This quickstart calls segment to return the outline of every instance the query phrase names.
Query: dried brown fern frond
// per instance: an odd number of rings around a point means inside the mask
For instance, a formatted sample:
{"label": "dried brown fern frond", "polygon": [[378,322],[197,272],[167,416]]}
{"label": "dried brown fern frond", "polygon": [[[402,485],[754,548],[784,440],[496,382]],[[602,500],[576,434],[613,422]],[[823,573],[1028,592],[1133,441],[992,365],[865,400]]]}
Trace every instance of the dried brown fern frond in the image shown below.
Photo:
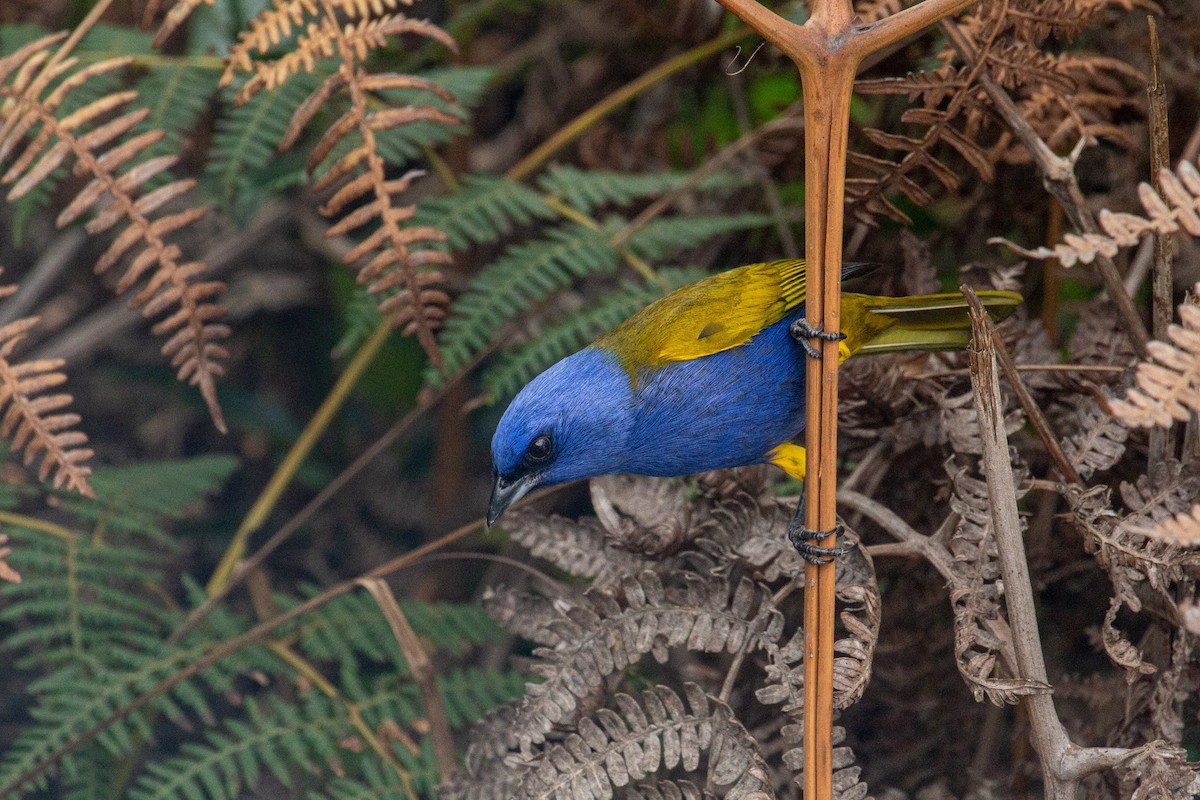
{"label": "dried brown fern frond", "polygon": [[[803,755],[805,690],[804,685],[804,632],[798,632],[784,645],[770,644],[766,649],[769,660],[766,670],[766,683],[756,693],[758,700],[765,705],[780,705],[787,721],[779,730],[786,749],[782,752],[781,761],[792,773],[794,784],[804,786],[804,759]],[[842,726],[834,726],[832,733],[834,774],[832,779],[835,800],[870,800],[868,786],[860,780],[861,768],[857,765],[853,750],[845,745],[846,731]]]}
{"label": "dried brown fern frond", "polygon": [[[318,112],[339,97],[348,100],[349,107],[324,133],[309,156],[309,172],[324,170],[314,183],[316,191],[336,190],[320,211],[327,217],[342,217],[326,233],[333,238],[371,225],[374,229],[344,257],[347,265],[358,265],[358,281],[379,299],[379,311],[407,335],[415,335],[436,367],[442,364],[434,333],[444,319],[450,296],[440,287],[445,277],[435,267],[451,263],[450,254],[429,245],[445,241],[445,233],[434,227],[404,225],[415,215],[415,207],[399,199],[419,173],[410,172],[398,178],[388,178],[389,166],[380,151],[379,136],[398,127],[424,121],[447,125],[459,124],[461,119],[431,104],[389,107],[390,92],[412,90],[428,93],[448,103],[454,96],[434,83],[408,75],[369,72],[364,68],[368,57],[398,35],[415,34],[456,49],[455,41],[436,25],[383,11],[394,7],[399,0],[381,0],[375,5],[351,0],[276,0],[275,7],[260,14],[233,50],[222,83],[229,84],[240,71],[253,73],[237,97],[243,103],[258,92],[273,89],[298,72],[312,72],[318,62],[332,58],[338,67],[296,110],[279,149],[292,148]],[[264,52],[304,26],[295,47],[278,60],[253,60],[252,51]],[[343,17],[359,20],[343,26]]]}
{"label": "dried brown fern frond", "polygon": [[[65,487],[88,497],[96,496],[88,481],[92,469],[85,463],[94,453],[86,447],[87,436],[71,429],[81,421],[79,415],[63,411],[74,399],[66,393],[46,395],[46,391],[62,385],[67,379],[61,371],[65,362],[61,359],[42,359],[26,362],[13,361],[11,356],[21,341],[39,321],[37,317],[27,317],[0,327],[0,408],[4,412],[0,420],[0,437],[8,441],[13,452],[25,451],[24,462],[27,467],[41,455],[38,476],[43,481],[52,475],[55,488]],[[2,560],[10,550],[0,547],[0,579],[11,579],[17,573]],[[15,285],[0,286],[0,298],[9,297],[18,290]]]}
{"label": "dried brown fern frond", "polygon": [[1151,12],[1162,13],[1157,4],[1148,0],[1021,0],[1012,4],[1008,11],[1015,29],[1021,35],[1039,42],[1052,36],[1064,39],[1074,39],[1095,23],[1100,15],[1114,8],[1128,12],[1137,7]]}
{"label": "dried brown fern frond", "polygon": [[995,671],[1003,649],[1012,652],[1011,634],[1002,605],[1003,595],[987,485],[986,481],[973,475],[953,457],[945,465],[953,485],[951,507],[961,518],[949,547],[955,577],[949,590],[954,614],[956,660],[960,673],[977,700],[987,699],[995,705],[1017,704],[1021,697],[1051,691],[1049,686],[1037,680],[999,677]]}
{"label": "dried brown fern frond", "polygon": [[[684,683],[686,702],[665,685],[642,691],[638,697],[618,692],[608,706],[580,719],[576,731],[536,752],[533,758],[520,762],[480,761],[468,755],[465,774],[441,787],[440,797],[467,800],[529,800],[553,797],[613,797],[619,789],[626,798],[716,798],[706,790],[702,794],[690,780],[660,780],[673,770],[682,770],[729,800],[767,800],[770,796],[769,771],[757,744],[725,704],[710,697],[696,683]],[[499,714],[494,721],[503,722],[506,716]]]}
{"label": "dried brown fern frond", "polygon": [[[1074,3],[1057,0],[1012,0],[1004,3],[977,4],[959,25],[970,41],[971,63],[961,66],[953,48],[935,54],[939,67],[898,78],[859,81],[855,87],[862,94],[903,95],[921,104],[904,110],[899,122],[923,129],[916,133],[901,134],[868,128],[863,133],[871,143],[898,156],[850,152],[851,177],[847,181],[848,212],[870,225],[879,214],[907,224],[909,219],[888,196],[897,192],[919,206],[931,203],[938,191],[956,191],[962,179],[949,159],[956,156],[987,182],[993,180],[997,161],[1028,161],[1028,155],[1000,125],[981,81],[986,76],[1010,92],[1024,116],[1046,142],[1067,148],[1082,138],[1104,138],[1130,148],[1135,142],[1116,120],[1137,104],[1126,84],[1139,73],[1120,60],[1080,50],[1056,54],[1043,45],[1046,37],[1074,38],[1108,8],[1130,9],[1129,0],[1099,0]],[[873,4],[869,12],[894,10],[889,3]]]}
{"label": "dried brown fern frond", "polygon": [[148,180],[165,174],[178,158],[172,156],[140,159],[147,149],[165,134],[159,130],[124,138],[150,111],[126,109],[136,95],[133,91],[114,91],[59,119],[56,113],[73,92],[98,77],[120,71],[131,62],[126,57],[104,60],[79,68],[74,57],[56,61],[51,49],[62,37],[58,34],[39,39],[0,61],[0,164],[9,164],[0,181],[11,185],[8,200],[22,197],[64,164],[73,162],[75,173],[90,179],[58,216],[56,224],[63,228],[90,211],[95,214],[84,226],[93,236],[115,228],[119,231],[95,265],[95,271],[103,274],[125,260],[126,266],[115,287],[120,294],[145,281],[129,302],[146,317],[166,316],[152,326],[153,333],[169,337],[162,348],[181,380],[198,387],[219,430],[226,429],[216,395],[216,380],[224,371],[221,361],[229,355],[220,341],[229,335],[228,327],[218,322],[225,312],[215,300],[224,287],[220,282],[201,280],[206,265],[199,261],[182,262],[182,249],[167,238],[204,216],[207,210],[196,208],[159,214],[165,206],[190,191],[195,181],[178,179],[144,194],[141,190]]}
{"label": "dried brown fern frond", "polygon": [[1194,762],[1189,762],[1187,751],[1181,747],[1162,740],[1150,742],[1134,750],[1118,767],[1121,779],[1121,796],[1136,800],[1174,800],[1178,798],[1195,797],[1200,791],[1200,772]]}
{"label": "dried brown fern frond", "polygon": [[13,451],[24,451],[24,463],[28,466],[40,457],[38,476],[41,481],[51,477],[55,488],[65,487],[88,497],[95,496],[87,480],[92,470],[85,463],[94,453],[86,447],[87,435],[72,429],[81,421],[79,415],[63,411],[74,400],[68,393],[44,394],[48,390],[60,386],[67,380],[61,370],[65,362],[61,359],[42,359],[26,362],[13,362],[10,357],[16,347],[39,319],[31,316],[0,327],[0,408],[6,409],[0,421],[0,437],[8,440]]}
{"label": "dried brown fern frond", "polygon": [[[881,620],[881,602],[873,562],[853,531],[847,531],[847,541],[852,547],[851,551],[839,561],[836,589],[844,635],[833,645],[837,656],[834,660],[834,708],[846,709],[860,699],[870,679]],[[803,659],[803,630],[798,630],[786,645],[771,643],[765,646],[770,662],[767,668],[768,685],[756,695],[762,703],[787,703],[796,686],[802,686],[804,674]]]}
{"label": "dried brown fern frond", "polygon": [[1114,597],[1103,631],[1103,644],[1114,662],[1127,669],[1139,672],[1153,671],[1154,667],[1144,663],[1136,648],[1115,629],[1114,623],[1120,608],[1127,607],[1135,613],[1142,609],[1147,592],[1152,592],[1159,602],[1169,607],[1176,606],[1176,588],[1200,563],[1200,553],[1181,547],[1174,539],[1153,537],[1147,531],[1174,520],[1177,514],[1189,513],[1200,490],[1200,476],[1193,467],[1174,461],[1165,461],[1133,483],[1121,484],[1121,497],[1129,512],[1114,511],[1109,489],[1104,486],[1070,490],[1065,494],[1074,520],[1085,535],[1085,543],[1108,574],[1114,589]]}
{"label": "dried brown fern frond", "polygon": [[12,583],[20,583],[22,579],[19,573],[10,565],[5,560],[12,552],[12,548],[7,546],[8,538],[7,534],[0,534],[0,581]]}
{"label": "dried brown fern frond", "polygon": [[1171,325],[1168,330],[1169,343],[1155,340],[1146,345],[1149,359],[1138,364],[1135,378],[1137,386],[1129,389],[1124,400],[1114,400],[1110,402],[1113,414],[1125,425],[1140,427],[1168,427],[1175,421],[1187,421],[1190,415],[1200,410],[1200,306],[1189,302],[1179,305],[1180,325]]}
{"label": "dried brown fern frond", "polygon": [[[292,37],[295,30],[308,30],[310,40],[305,44],[303,34],[299,37],[301,44],[290,49],[281,62],[301,53],[289,66],[296,67],[289,75],[311,70],[317,53],[323,52],[325,57],[332,55],[336,37],[329,36],[329,24],[337,25],[340,19],[365,21],[373,15],[384,16],[384,11],[394,11],[401,5],[412,5],[404,0],[273,0],[272,8],[263,10],[250,23],[248,29],[240,32],[238,42],[230,47],[227,66],[221,80],[221,85],[228,85],[238,71],[256,72],[256,76],[261,75],[260,69],[272,70],[269,65],[255,60],[254,54],[263,55]],[[305,24],[313,16],[321,16],[319,24]],[[199,0],[186,0],[194,6]],[[348,25],[347,33],[355,26]]]}
{"label": "dried brown fern frond", "polygon": [[1063,442],[1063,450],[1084,481],[1096,473],[1108,470],[1119,462],[1125,451],[1125,443],[1128,437],[1128,429],[1103,410],[1094,396],[1076,395],[1070,399],[1074,410],[1068,421]]}
{"label": "dried brown fern frond", "polygon": [[651,562],[637,555],[613,546],[605,528],[598,519],[589,517],[578,520],[572,520],[557,516],[549,516],[525,509],[519,509],[506,516],[503,527],[511,533],[514,541],[527,549],[533,557],[545,559],[572,576],[592,580],[594,586],[614,585],[625,575],[637,573],[651,566]]}

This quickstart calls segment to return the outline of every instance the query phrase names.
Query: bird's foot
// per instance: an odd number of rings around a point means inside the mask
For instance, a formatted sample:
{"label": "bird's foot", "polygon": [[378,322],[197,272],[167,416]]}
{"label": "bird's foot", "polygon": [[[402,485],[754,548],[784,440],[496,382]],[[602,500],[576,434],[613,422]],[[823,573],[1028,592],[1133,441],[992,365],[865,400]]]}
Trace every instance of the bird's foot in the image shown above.
{"label": "bird's foot", "polygon": [[815,359],[821,359],[822,352],[809,341],[815,339],[823,341],[841,341],[846,339],[846,334],[839,332],[828,332],[823,329],[823,325],[814,326],[802,317],[792,323],[789,330],[791,336],[805,351],[808,356]]}
{"label": "bird's foot", "polygon": [[799,554],[805,561],[817,565],[832,563],[840,556],[847,554],[850,550],[850,546],[842,545],[831,547],[823,547],[812,544],[829,536],[841,537],[844,533],[844,526],[839,522],[832,531],[815,531],[807,528],[800,524],[798,519],[794,519],[788,530],[788,538]]}

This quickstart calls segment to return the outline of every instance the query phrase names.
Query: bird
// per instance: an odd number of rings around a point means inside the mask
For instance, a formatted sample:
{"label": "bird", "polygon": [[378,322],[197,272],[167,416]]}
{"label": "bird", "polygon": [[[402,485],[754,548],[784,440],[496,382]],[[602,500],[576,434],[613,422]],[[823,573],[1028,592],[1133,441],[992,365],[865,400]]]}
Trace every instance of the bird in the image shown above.
{"label": "bird", "polygon": [[[811,339],[838,340],[839,363],[856,354],[963,348],[970,340],[970,320],[964,295],[954,293],[891,297],[842,292],[840,332],[824,331],[805,321],[806,269],[802,258],[753,264],[717,273],[687,285],[650,304],[584,348],[548,367],[517,394],[501,417],[492,440],[493,486],[485,520],[490,528],[519,498],[540,487],[618,473],[672,478],[723,468],[770,463],[802,481],[806,471],[805,449],[792,441],[805,429],[805,359],[821,356]],[[798,511],[787,536],[805,559],[820,564],[844,552],[842,548],[819,548],[811,542],[832,533],[805,530]],[[994,320],[1004,318],[1023,302],[1020,293],[987,289],[976,294]],[[855,263],[842,267],[843,281],[879,266]]]}

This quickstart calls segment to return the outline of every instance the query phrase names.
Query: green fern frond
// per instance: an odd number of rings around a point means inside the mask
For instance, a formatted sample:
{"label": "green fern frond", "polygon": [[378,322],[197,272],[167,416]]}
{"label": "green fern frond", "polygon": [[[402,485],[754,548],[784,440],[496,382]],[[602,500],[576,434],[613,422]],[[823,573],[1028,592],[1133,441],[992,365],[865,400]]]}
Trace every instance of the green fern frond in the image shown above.
{"label": "green fern frond", "polygon": [[238,459],[225,455],[211,455],[182,460],[158,462],[117,468],[98,468],[91,478],[97,496],[94,500],[63,494],[60,499],[61,507],[71,512],[83,523],[92,526],[94,535],[101,537],[117,534],[145,536],[164,543],[171,543],[166,523],[177,521],[196,510],[197,504],[220,488],[238,467]]}
{"label": "green fern frond", "polygon": [[531,676],[518,672],[481,669],[462,669],[439,675],[437,681],[451,727],[458,729],[475,724],[488,712],[502,704],[521,697]]}
{"label": "green fern frond", "polygon": [[6,530],[19,547],[9,560],[24,576],[22,583],[0,586],[4,607],[0,609],[0,621],[11,623],[16,630],[5,638],[4,650],[17,654],[16,665],[22,669],[59,665],[86,658],[105,659],[116,650],[139,649],[159,640],[175,615],[141,592],[145,586],[161,584],[168,548],[156,553],[139,548],[102,545],[80,535],[66,541],[10,524]]}
{"label": "green fern frond", "polygon": [[[91,661],[54,671],[29,685],[28,691],[38,699],[29,711],[35,722],[22,729],[6,752],[0,758],[0,786],[9,786],[60,747],[119,708],[126,705],[145,689],[156,684],[194,662],[212,646],[209,641],[197,645],[172,649],[163,644],[151,652],[121,652],[122,669],[111,669]],[[175,689],[107,727],[97,740],[113,754],[128,752],[134,742],[150,732],[149,718],[159,713],[170,719],[192,718],[211,719],[215,717],[206,695],[189,682],[182,682]],[[238,658],[231,658],[204,671],[201,677],[210,689],[228,690],[244,663]],[[34,784],[44,788],[49,778],[43,770]]]}
{"label": "green fern frond", "polygon": [[536,219],[550,219],[556,216],[538,193],[521,183],[497,176],[481,175],[468,175],[463,178],[461,189],[451,195],[433,198],[422,204],[417,216],[418,223],[438,226],[447,235],[449,244],[453,250],[465,250],[473,245],[495,242],[518,226],[528,224]]}
{"label": "green fern frond", "polygon": [[[663,296],[664,287],[656,283],[638,283],[623,280],[620,287],[600,297],[591,305],[565,316],[559,321],[543,326],[532,340],[501,354],[494,365],[485,372],[483,379],[490,398],[495,402],[513,396],[531,379],[554,363],[572,353],[614,327],[632,314]],[[669,289],[673,290],[703,277],[704,271],[697,269],[663,269],[658,276]]]}
{"label": "green fern frond", "polygon": [[[357,660],[404,664],[390,627],[374,600],[363,592],[341,596],[308,614],[291,629],[298,637],[299,649],[312,659],[319,661],[337,661],[347,664]],[[470,647],[496,641],[501,633],[485,610],[474,605],[441,603],[435,604],[401,600],[401,607],[417,635],[430,642],[440,651],[460,656]],[[275,601],[284,609],[318,593],[318,588],[310,587],[302,590],[300,599],[278,596]]]}
{"label": "green fern frond", "polygon": [[110,754],[98,744],[92,744],[72,756],[64,767],[61,785],[61,793],[55,793],[64,800],[109,800],[116,795],[113,784],[118,777],[112,768],[112,759]]}
{"label": "green fern frond", "polygon": [[636,232],[628,239],[627,244],[632,251],[642,258],[652,262],[675,256],[679,253],[697,247],[707,240],[718,236],[766,227],[773,224],[773,218],[768,215],[748,213],[727,215],[682,215],[654,220]]}
{"label": "green fern frond", "polygon": [[415,73],[424,79],[442,87],[454,95],[456,108],[460,112],[472,111],[479,106],[497,73],[495,68],[487,66],[451,66],[432,67]]}
{"label": "green fern frond", "polygon": [[137,29],[136,27],[99,23],[93,27],[83,36],[75,53],[84,62],[99,61],[115,57],[145,55],[153,52],[153,36],[148,32]]}
{"label": "green fern frond", "polygon": [[318,692],[311,690],[297,702],[286,702],[271,696],[261,703],[249,697],[244,704],[245,720],[228,720],[223,730],[209,731],[202,740],[184,743],[178,756],[150,763],[129,792],[130,800],[167,800],[171,798],[237,798],[244,787],[254,786],[263,773],[269,773],[285,787],[292,787],[296,774],[294,766],[315,774],[343,754],[338,740],[353,734],[354,728],[345,708],[338,708],[333,701]]}
{"label": "green fern frond", "polygon": [[474,278],[467,292],[456,302],[440,339],[444,363],[444,375],[430,375],[430,382],[437,383],[446,375],[452,375],[467,367],[474,358],[487,347],[503,325],[556,291],[592,274],[615,272],[621,258],[609,240],[619,225],[610,223],[600,230],[574,225],[552,230],[542,240],[513,247]]}
{"label": "green fern frond", "polygon": [[[582,169],[572,166],[561,166],[550,169],[538,182],[542,190],[558,197],[584,213],[591,214],[605,206],[624,206],[636,201],[664,194],[685,185],[692,175],[686,172],[628,173]],[[743,185],[749,180],[730,173],[718,173],[698,182],[697,190],[712,190]]]}
{"label": "green fern frond", "polygon": [[[260,93],[243,105],[230,108],[218,121],[209,158],[204,170],[204,179],[209,191],[224,210],[230,211],[246,191],[256,197],[260,196],[254,185],[257,173],[277,156],[277,149],[297,108],[313,91],[324,75],[306,73],[298,76],[275,91]],[[222,94],[231,105],[236,91],[234,87]]]}
{"label": "green fern frond", "polygon": [[[336,699],[311,688],[294,701],[269,696],[262,700],[246,699],[243,716],[182,745],[178,756],[150,763],[130,791],[130,800],[170,800],[174,798],[220,800],[239,797],[244,788],[252,786],[267,772],[286,787],[295,788],[297,775],[303,776],[309,786],[321,786],[341,771],[363,777],[363,782],[342,782],[341,796],[355,796],[351,787],[382,783],[391,786],[400,783],[398,773],[364,748],[351,714],[356,712],[373,731],[389,724],[408,730],[422,714],[418,690],[411,684],[399,684],[387,675],[366,688],[350,680]],[[524,676],[475,669],[452,673],[438,682],[452,727],[460,728],[473,723],[491,708],[522,694]],[[418,782],[431,790],[437,773],[431,748],[423,747],[421,752],[399,760],[402,768],[422,779]],[[402,747],[393,750],[397,756],[407,751]]]}
{"label": "green fern frond", "polygon": [[[150,109],[149,115],[136,126],[130,135],[136,135],[153,130],[162,130],[165,136],[145,149],[139,160],[146,160],[160,156],[178,154],[183,148],[184,134],[193,130],[201,115],[217,92],[217,73],[180,62],[153,66],[134,87],[138,95],[137,105]],[[151,188],[169,181],[167,175],[157,175],[145,184]]]}

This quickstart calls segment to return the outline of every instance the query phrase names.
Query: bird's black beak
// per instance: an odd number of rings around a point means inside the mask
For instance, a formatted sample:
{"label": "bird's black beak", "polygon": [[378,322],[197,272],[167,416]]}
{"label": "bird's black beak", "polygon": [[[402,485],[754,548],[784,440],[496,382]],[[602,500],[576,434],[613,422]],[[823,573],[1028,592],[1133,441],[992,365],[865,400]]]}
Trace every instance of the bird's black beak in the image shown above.
{"label": "bird's black beak", "polygon": [[492,526],[506,510],[537,486],[539,478],[535,475],[526,475],[510,481],[503,476],[495,474],[486,520],[488,527]]}

